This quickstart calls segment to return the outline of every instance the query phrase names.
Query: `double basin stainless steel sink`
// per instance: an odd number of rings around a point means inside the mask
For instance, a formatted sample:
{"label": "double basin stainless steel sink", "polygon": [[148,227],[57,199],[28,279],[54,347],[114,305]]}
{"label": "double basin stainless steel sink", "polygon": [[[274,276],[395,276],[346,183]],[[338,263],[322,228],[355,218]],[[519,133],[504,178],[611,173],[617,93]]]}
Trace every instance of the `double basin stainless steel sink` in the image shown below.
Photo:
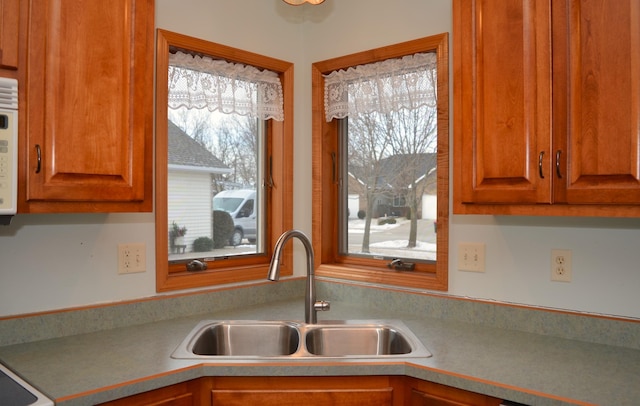
{"label": "double basin stainless steel sink", "polygon": [[233,320],[235,321],[202,321],[191,331],[170,357],[181,359],[292,359],[359,358],[401,358],[430,357],[431,354],[414,334],[400,320],[369,320],[325,321],[314,324],[290,321]]}

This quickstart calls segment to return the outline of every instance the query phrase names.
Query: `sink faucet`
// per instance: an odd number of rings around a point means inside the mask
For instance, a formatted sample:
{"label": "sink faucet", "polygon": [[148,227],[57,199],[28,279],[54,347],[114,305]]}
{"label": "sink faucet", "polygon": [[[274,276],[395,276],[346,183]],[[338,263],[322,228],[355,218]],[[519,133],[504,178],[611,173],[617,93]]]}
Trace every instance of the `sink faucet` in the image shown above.
{"label": "sink faucet", "polygon": [[288,230],[281,235],[275,245],[274,252],[270,265],[268,275],[268,280],[275,281],[279,280],[280,266],[280,260],[283,248],[287,241],[293,237],[297,237],[303,244],[306,250],[307,268],[307,278],[305,292],[305,322],[308,324],[317,324],[317,311],[328,311],[330,308],[330,303],[325,301],[316,301],[316,297],[314,275],[314,254],[312,244],[306,235],[302,232],[298,230]]}

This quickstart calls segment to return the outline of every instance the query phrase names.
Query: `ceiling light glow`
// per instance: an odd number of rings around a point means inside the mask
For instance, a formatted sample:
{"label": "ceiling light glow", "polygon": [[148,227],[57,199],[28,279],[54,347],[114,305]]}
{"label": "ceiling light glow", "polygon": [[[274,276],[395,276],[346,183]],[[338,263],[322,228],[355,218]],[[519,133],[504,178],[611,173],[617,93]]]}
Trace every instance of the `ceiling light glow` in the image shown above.
{"label": "ceiling light glow", "polygon": [[286,3],[292,5],[301,5],[305,3],[308,3],[312,5],[316,5],[320,4],[324,2],[324,0],[282,0]]}

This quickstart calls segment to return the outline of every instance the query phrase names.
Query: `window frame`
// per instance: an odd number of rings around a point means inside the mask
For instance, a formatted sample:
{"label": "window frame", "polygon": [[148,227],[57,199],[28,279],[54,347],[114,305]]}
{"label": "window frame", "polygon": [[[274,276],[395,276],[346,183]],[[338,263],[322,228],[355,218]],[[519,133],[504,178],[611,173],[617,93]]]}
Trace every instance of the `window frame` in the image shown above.
{"label": "window frame", "polygon": [[[292,208],[293,200],[293,64],[288,62],[177,33],[157,28],[156,53],[156,63],[155,178],[156,288],[158,292],[266,279],[273,245],[279,236],[293,226]],[[282,83],[284,102],[284,122],[269,120],[266,132],[266,156],[268,183],[265,188],[266,207],[268,220],[265,232],[265,254],[254,254],[207,261],[208,270],[188,273],[184,264],[170,264],[168,257],[167,182],[168,170],[167,165],[168,159],[167,110],[169,53],[172,48],[188,52],[271,70],[279,74]],[[293,248],[288,246],[284,253],[281,275],[293,275]]]}
{"label": "window frame", "polygon": [[[317,62],[312,64],[312,95],[313,201],[313,242],[315,253],[316,275],[359,282],[377,283],[405,287],[447,291],[448,287],[449,179],[449,79],[448,32],[427,37]],[[324,75],[333,71],[403,56],[421,52],[435,52],[437,56],[438,82],[437,86],[438,100],[437,202],[437,259],[435,264],[415,264],[419,272],[389,270],[384,260],[341,255],[339,247],[339,180],[337,176],[339,165],[339,135],[340,119],[326,122],[324,111]]]}

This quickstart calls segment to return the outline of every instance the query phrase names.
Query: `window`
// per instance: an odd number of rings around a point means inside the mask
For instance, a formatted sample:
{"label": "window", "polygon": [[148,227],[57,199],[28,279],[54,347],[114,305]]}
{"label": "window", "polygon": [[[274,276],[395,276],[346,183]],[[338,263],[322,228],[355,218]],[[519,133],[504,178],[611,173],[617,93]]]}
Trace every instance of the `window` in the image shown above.
{"label": "window", "polygon": [[[448,139],[448,38],[447,33],[319,62],[313,64],[313,144],[314,220],[313,239],[316,256],[317,275],[409,287],[443,290],[448,289]],[[425,79],[433,89],[419,93],[425,100],[387,109],[379,95],[394,87],[409,86]],[[387,69],[390,65],[401,65],[406,70]],[[405,96],[392,94],[396,101]],[[338,104],[330,104],[330,99],[338,100]]]}
{"label": "window", "polygon": [[[221,257],[264,253],[264,228],[267,223],[264,194],[266,182],[264,178],[263,162],[267,121],[234,113],[225,113],[181,106],[176,108],[169,107],[168,179],[169,261],[184,262],[194,258]],[[176,233],[171,233],[175,223],[187,231],[181,235],[180,243],[189,248],[182,252],[175,243]],[[254,209],[253,204],[257,201],[259,205]]]}
{"label": "window", "polygon": [[[266,279],[273,244],[281,233],[292,227],[291,207],[292,201],[292,103],[293,64],[206,41],[158,29],[156,97],[156,260],[157,290],[161,291],[244,281]],[[283,271],[290,275],[292,254],[289,248]],[[279,111],[266,101],[281,98]],[[223,94],[226,89],[242,89],[239,93]]]}

